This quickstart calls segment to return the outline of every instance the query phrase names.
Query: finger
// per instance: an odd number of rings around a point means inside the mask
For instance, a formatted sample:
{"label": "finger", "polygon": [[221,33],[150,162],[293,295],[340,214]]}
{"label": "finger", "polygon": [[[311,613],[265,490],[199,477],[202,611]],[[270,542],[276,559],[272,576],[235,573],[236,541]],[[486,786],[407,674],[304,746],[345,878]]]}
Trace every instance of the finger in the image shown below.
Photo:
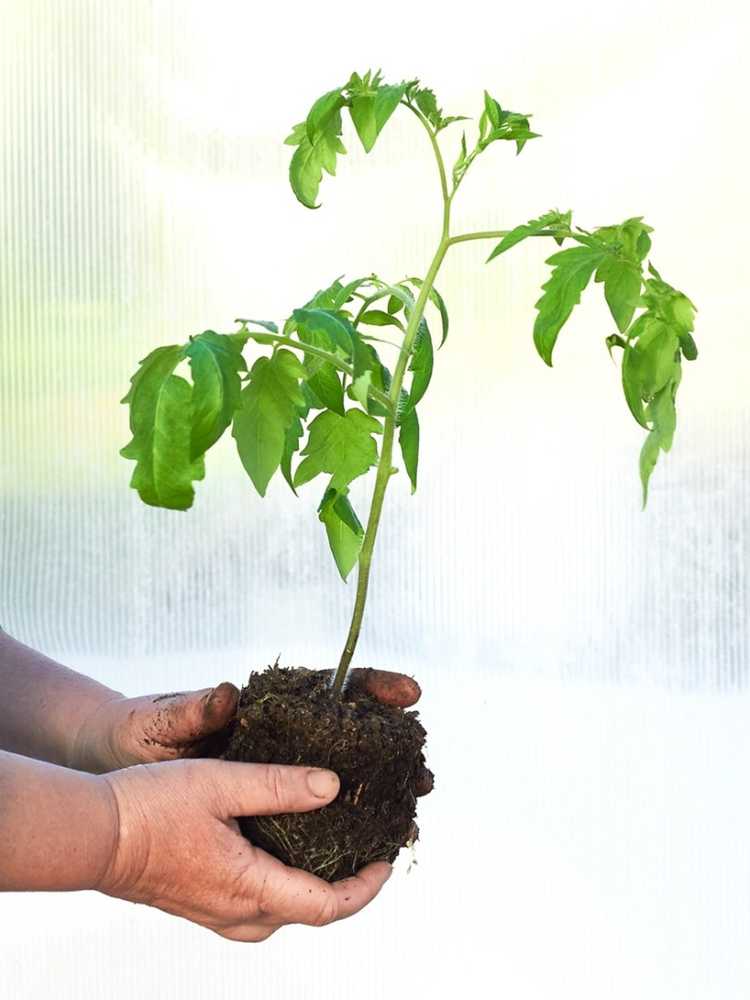
{"label": "finger", "polygon": [[244,763],[217,760],[211,762],[211,786],[219,816],[224,819],[252,815],[272,815],[291,812],[303,812],[321,808],[337,796],[340,785],[338,776],[330,770],[289,765]]}
{"label": "finger", "polygon": [[407,708],[415,704],[421,696],[421,689],[418,683],[412,678],[400,673],[369,668],[356,668],[350,671],[351,679],[350,683],[355,687],[359,687],[384,704],[396,707]]}
{"label": "finger", "polygon": [[227,727],[236,713],[240,693],[237,687],[229,682],[222,682],[210,692],[204,703],[203,709],[204,733],[209,735]]}
{"label": "finger", "polygon": [[260,901],[261,910],[269,924],[288,923],[299,923],[311,926],[323,926],[358,912],[374,898],[390,876],[392,870],[390,865],[384,862],[376,862],[365,867],[355,876],[331,884],[307,872],[286,866],[262,852],[258,851],[263,867],[263,888]]}
{"label": "finger", "polygon": [[151,699],[149,705],[144,709],[151,716],[146,727],[146,737],[159,746],[180,749],[187,749],[198,741],[223,729],[228,725],[236,710],[239,693],[236,687],[228,682],[223,682],[216,687],[190,692],[159,696]]}
{"label": "finger", "polygon": [[364,867],[354,876],[332,883],[332,887],[337,896],[338,908],[337,920],[353,915],[374,899],[391,876],[393,870],[391,865],[386,862],[374,862]]}

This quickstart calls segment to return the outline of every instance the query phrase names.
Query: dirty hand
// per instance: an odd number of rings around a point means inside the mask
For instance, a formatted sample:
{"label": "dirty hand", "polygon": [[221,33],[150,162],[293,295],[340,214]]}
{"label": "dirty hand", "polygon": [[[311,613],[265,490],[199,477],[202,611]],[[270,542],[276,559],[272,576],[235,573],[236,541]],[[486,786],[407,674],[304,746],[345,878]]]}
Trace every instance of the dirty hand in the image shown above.
{"label": "dirty hand", "polygon": [[391,865],[381,861],[366,866],[355,876],[330,884],[300,870],[290,868],[244,839],[233,816],[311,811],[329,803],[339,791],[338,776],[327,770],[294,766],[250,764],[211,760],[184,760],[131,767],[101,777],[113,796],[119,826],[110,863],[96,888],[109,895],[152,906],[194,922],[234,941],[260,942],[286,923],[322,926],[356,913],[374,898],[391,873]]}
{"label": "dirty hand", "polygon": [[[232,683],[224,682],[215,687],[196,691],[126,698],[121,696],[103,703],[81,728],[73,746],[69,766],[81,770],[102,773],[141,763],[153,763],[181,758],[205,756],[212,738],[228,726],[236,711],[239,691]],[[406,708],[416,703],[422,691],[414,680],[402,674],[382,670],[352,669],[346,690],[363,689],[385,704]]]}

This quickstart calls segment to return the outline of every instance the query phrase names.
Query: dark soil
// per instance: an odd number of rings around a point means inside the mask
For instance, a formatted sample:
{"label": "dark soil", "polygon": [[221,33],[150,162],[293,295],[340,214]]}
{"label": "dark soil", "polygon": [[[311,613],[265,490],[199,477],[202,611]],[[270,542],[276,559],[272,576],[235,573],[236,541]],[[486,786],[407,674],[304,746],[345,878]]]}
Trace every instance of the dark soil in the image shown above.
{"label": "dark soil", "polygon": [[288,865],[301,868],[330,881],[352,875],[364,865],[375,860],[393,861],[407,841],[416,839],[416,795],[424,768],[422,749],[426,734],[418,720],[418,712],[383,705],[352,682],[340,700],[333,698],[330,691],[331,672],[273,666],[252,675],[242,690],[236,719],[232,725],[222,757],[231,760],[329,767],[339,775],[341,786],[337,800],[322,809],[307,813],[240,818],[243,835]]}

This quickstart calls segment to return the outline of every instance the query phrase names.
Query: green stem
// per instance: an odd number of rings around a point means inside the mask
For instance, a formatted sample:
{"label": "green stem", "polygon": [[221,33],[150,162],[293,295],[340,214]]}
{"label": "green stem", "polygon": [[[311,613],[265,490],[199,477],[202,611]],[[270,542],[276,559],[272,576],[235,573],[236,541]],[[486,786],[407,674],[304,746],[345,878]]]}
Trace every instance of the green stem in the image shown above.
{"label": "green stem", "polygon": [[[498,230],[494,231],[481,231],[463,234],[451,237],[448,244],[452,245],[468,241],[490,239],[501,239],[507,235],[511,231],[507,230]],[[548,230],[544,230],[528,235],[537,237],[548,236],[553,236],[570,238],[574,238],[574,234],[568,231]]]}
{"label": "green stem", "polygon": [[[393,472],[392,457],[396,423],[395,416],[406,371],[423,314],[438,272],[451,241],[449,236],[450,214],[450,198],[448,194],[443,160],[432,129],[424,122],[430,135],[440,174],[443,199],[443,224],[441,238],[410,316],[389,391],[390,407],[384,422],[383,437],[370,510],[358,563],[357,589],[350,627],[333,682],[333,696],[339,698],[356,647],[361,629],[368,590],[372,557],[388,483]],[[421,115],[412,108],[421,120]]]}

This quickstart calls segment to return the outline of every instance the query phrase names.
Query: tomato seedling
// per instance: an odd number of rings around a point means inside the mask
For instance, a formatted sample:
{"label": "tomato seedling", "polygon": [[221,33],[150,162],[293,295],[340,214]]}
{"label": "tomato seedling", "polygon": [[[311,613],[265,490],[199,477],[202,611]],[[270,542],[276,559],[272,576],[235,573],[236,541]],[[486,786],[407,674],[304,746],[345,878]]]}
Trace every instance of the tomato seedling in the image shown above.
{"label": "tomato seedling", "polygon": [[[318,510],[338,569],[344,581],[357,566],[357,583],[352,620],[333,683],[334,693],[340,694],[360,634],[375,543],[386,491],[393,472],[395,439],[413,492],[417,487],[420,428],[417,409],[431,381],[434,360],[433,339],[424,313],[430,304],[441,324],[440,347],[449,332],[448,311],[434,284],[448,250],[466,241],[495,242],[486,262],[493,261],[527,238],[551,239],[561,248],[546,259],[551,269],[537,303],[532,339],[542,360],[550,367],[557,338],[592,278],[602,286],[614,327],[604,345],[621,350],[621,380],[628,409],[647,433],[639,458],[644,503],[658,454],[671,448],[676,422],[675,397],[681,379],[682,359],[693,360],[698,355],[692,335],[695,308],[687,296],[666,282],[650,260],[652,230],[640,216],[590,231],[572,223],[572,211],[550,210],[511,229],[453,234],[450,221],[453,202],[474,161],[497,143],[512,142],[518,154],[539,135],[530,128],[530,115],[508,111],[486,92],[472,144],[463,131],[453,167],[447,170],[441,140],[449,126],[469,120],[460,115],[445,116],[432,92],[416,80],[387,85],[378,73],[367,72],[322,95],[285,141],[295,148],[288,171],[292,188],[301,205],[315,210],[324,172],[334,176],[342,145],[343,112],[347,112],[365,151],[370,153],[385,125],[400,107],[412,114],[434,151],[441,194],[441,231],[427,274],[390,283],[373,274],[346,282],[339,278],[290,314],[280,331],[275,322],[240,319],[236,333],[204,331],[182,344],[155,348],[140,364],[124,402],[129,403],[132,439],[120,454],[137,462],[130,482],[145,503],[183,511],[194,503],[194,482],[204,478],[204,456],[230,425],[242,464],[261,497],[278,470],[294,492],[321,476],[326,477]],[[364,528],[349,499],[349,484],[375,468],[371,503]],[[248,368],[243,352],[249,343],[271,349]],[[386,344],[396,352],[392,369],[380,358]],[[183,360],[188,362],[193,383],[174,372]]]}

